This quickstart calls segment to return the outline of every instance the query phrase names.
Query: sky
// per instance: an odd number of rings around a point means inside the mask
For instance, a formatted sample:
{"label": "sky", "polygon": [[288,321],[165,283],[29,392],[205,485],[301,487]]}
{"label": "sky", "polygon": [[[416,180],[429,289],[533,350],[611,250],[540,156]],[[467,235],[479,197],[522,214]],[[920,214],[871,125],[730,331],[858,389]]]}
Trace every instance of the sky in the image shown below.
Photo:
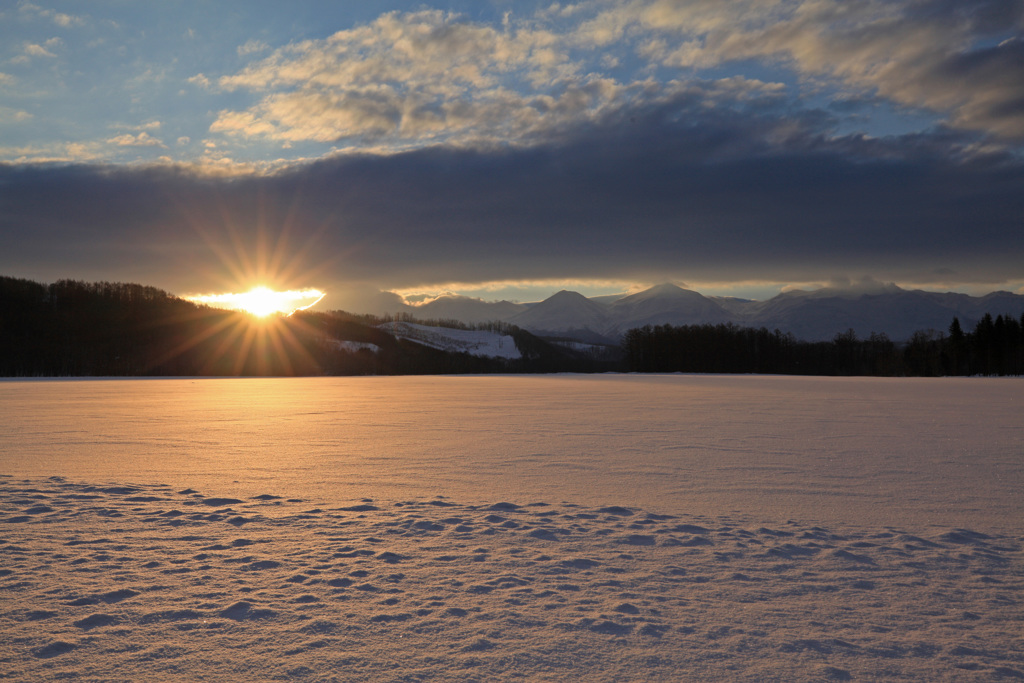
{"label": "sky", "polygon": [[598,296],[670,281],[705,293],[766,299],[783,289],[875,281],[941,291],[1024,291],[1024,2],[1017,0],[602,0],[572,4],[502,0],[433,2],[149,2],[69,1],[0,4],[0,274],[48,282],[63,278],[139,282],[179,294],[242,292],[254,286],[327,292],[318,307],[371,313],[445,293],[532,302],[564,288]]}

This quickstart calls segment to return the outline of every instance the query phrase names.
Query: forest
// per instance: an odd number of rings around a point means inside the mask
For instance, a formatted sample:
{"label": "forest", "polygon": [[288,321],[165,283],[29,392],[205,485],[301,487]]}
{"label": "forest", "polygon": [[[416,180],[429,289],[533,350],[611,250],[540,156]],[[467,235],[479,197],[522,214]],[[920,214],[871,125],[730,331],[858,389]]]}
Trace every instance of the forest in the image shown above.
{"label": "forest", "polygon": [[405,314],[399,320],[464,329],[485,329],[512,337],[522,358],[510,360],[439,350],[394,337],[376,326],[395,319],[342,312],[305,312],[259,319],[245,313],[201,306],[153,287],[136,284],[63,280],[50,284],[0,276],[0,377],[133,376],[268,376],[592,372],[659,372],[914,376],[971,375],[1020,375],[1024,369],[1024,318],[986,315],[971,331],[964,331],[955,317],[946,333],[922,330],[905,343],[895,343],[880,333],[861,340],[850,330],[826,342],[804,342],[778,330],[744,328],[733,325],[648,326],[627,331],[620,347],[574,348],[501,322],[472,326],[456,321],[417,321]]}
{"label": "forest", "polygon": [[744,328],[729,324],[678,326],[649,326],[629,330],[623,340],[626,369],[632,372],[745,373],[845,376],[861,375],[884,376],[923,376],[1020,375],[1024,370],[1024,318],[986,314],[971,333],[963,331],[957,317],[952,319],[948,335],[933,330],[916,332],[907,343],[897,344],[883,334],[873,334],[861,340],[852,330],[838,334],[830,341],[805,342],[777,330]]}

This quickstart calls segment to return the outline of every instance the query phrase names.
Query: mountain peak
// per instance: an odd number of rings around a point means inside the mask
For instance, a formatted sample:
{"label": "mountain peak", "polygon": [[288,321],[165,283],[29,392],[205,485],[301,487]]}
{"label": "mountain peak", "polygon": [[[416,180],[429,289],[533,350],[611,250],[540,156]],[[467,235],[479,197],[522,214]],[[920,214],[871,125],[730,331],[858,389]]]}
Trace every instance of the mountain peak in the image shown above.
{"label": "mountain peak", "polygon": [[595,311],[603,311],[608,307],[593,301],[578,292],[567,290],[561,290],[544,300],[531,306],[530,310],[548,310],[565,309]]}
{"label": "mountain peak", "polygon": [[658,294],[671,293],[682,291],[688,291],[684,288],[670,282],[667,282],[653,286],[645,291]]}
{"label": "mountain peak", "polygon": [[899,294],[907,291],[892,283],[882,282],[868,278],[857,281],[843,281],[820,288],[812,290],[792,289],[783,291],[779,296],[815,298],[833,298],[852,299],[867,295]]}
{"label": "mountain peak", "polygon": [[568,301],[589,300],[585,296],[577,292],[569,290],[561,290],[546,299],[545,302],[560,301]]}
{"label": "mountain peak", "polygon": [[702,300],[708,300],[704,296],[694,291],[686,289],[671,283],[663,283],[639,292],[628,295],[616,301],[614,305],[621,307],[636,304],[640,302],[656,300],[670,300],[675,301],[683,299]]}
{"label": "mountain peak", "polygon": [[509,321],[525,329],[540,330],[587,329],[597,331],[605,326],[608,306],[592,301],[578,292],[562,290],[541,302],[534,304],[527,310],[513,317]]}

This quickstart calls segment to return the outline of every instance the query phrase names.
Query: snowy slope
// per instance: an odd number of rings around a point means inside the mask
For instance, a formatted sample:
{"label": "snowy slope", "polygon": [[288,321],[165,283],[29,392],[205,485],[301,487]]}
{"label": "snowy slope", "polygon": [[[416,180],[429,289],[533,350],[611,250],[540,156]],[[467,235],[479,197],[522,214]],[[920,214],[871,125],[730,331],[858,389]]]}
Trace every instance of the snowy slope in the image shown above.
{"label": "snowy slope", "polygon": [[406,339],[429,347],[452,352],[464,352],[475,356],[514,359],[521,358],[521,354],[517,348],[512,337],[487,331],[454,329],[421,325],[403,322],[383,323],[378,327],[401,339]]}
{"label": "snowy slope", "polygon": [[603,334],[609,323],[608,306],[594,302],[578,293],[562,290],[547,299],[508,319],[508,322],[532,331],[551,332],[587,331]]}

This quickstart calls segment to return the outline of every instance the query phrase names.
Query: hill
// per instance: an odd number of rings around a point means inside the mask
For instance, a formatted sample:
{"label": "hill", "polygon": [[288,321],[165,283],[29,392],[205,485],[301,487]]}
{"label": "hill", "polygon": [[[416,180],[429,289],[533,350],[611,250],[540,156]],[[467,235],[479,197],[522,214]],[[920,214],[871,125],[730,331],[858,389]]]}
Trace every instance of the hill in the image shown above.
{"label": "hill", "polygon": [[484,325],[481,330],[420,325],[413,320],[387,321],[341,312],[298,312],[292,315],[256,318],[248,314],[198,305],[153,287],[127,283],[60,281],[50,284],[0,276],[0,376],[264,376],[594,371],[617,368],[618,358],[549,343],[510,324]]}

